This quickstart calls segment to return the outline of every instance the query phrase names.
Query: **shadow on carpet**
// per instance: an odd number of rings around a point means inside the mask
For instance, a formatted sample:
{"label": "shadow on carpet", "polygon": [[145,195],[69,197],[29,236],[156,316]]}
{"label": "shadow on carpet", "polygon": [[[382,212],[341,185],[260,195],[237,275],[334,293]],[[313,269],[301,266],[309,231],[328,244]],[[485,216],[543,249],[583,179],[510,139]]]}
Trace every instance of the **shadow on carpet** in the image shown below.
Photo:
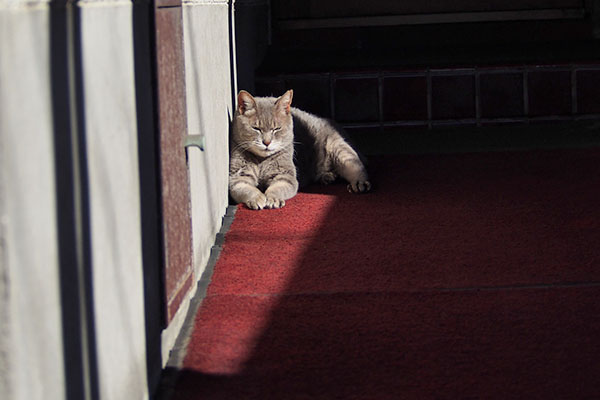
{"label": "shadow on carpet", "polygon": [[283,209],[256,212],[240,207],[227,237],[206,296],[198,312],[185,359],[172,399],[470,399],[544,398],[576,399],[600,397],[600,178],[600,149],[564,150],[382,157],[371,160],[376,189],[367,195],[350,195],[343,184],[311,188],[290,200]]}

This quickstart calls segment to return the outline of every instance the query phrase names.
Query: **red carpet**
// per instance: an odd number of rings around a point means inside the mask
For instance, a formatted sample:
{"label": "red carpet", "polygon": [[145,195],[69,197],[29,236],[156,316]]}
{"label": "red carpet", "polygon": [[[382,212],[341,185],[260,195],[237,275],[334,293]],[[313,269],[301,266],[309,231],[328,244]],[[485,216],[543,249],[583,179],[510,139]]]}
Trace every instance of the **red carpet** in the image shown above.
{"label": "red carpet", "polygon": [[289,201],[282,210],[251,211],[240,207],[227,237],[207,295],[198,313],[183,368],[176,386],[175,399],[600,399],[600,149],[542,151],[389,157],[371,160],[375,191],[366,195],[348,195],[343,184],[313,188]]}

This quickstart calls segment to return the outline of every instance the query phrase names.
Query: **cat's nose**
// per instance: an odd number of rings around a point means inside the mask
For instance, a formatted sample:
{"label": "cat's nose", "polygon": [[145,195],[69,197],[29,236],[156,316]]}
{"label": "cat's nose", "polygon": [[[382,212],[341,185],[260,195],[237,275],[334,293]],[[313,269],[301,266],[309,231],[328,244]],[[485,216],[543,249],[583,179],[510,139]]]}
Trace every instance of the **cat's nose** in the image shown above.
{"label": "cat's nose", "polygon": [[264,139],[263,142],[264,145],[268,147],[270,145],[271,141],[272,140]]}

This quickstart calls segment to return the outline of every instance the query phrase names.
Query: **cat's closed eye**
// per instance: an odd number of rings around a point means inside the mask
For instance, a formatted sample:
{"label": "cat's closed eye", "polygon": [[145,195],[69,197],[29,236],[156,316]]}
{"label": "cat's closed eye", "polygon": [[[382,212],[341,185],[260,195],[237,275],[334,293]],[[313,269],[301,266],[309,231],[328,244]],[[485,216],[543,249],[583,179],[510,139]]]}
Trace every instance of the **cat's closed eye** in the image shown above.
{"label": "cat's closed eye", "polygon": [[256,126],[252,126],[251,128],[256,131],[260,133],[261,132],[262,132],[260,128],[261,127]]}
{"label": "cat's closed eye", "polygon": [[279,127],[274,127],[276,128],[273,128],[272,132],[274,133],[279,131],[283,128]]}

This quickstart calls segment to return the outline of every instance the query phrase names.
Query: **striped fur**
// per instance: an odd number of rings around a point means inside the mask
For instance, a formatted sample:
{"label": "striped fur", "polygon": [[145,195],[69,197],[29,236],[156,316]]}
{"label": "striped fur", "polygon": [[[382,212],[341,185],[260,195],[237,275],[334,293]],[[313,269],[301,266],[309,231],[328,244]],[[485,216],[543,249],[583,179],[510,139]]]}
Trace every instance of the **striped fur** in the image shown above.
{"label": "striped fur", "polygon": [[231,142],[229,188],[231,196],[236,202],[246,204],[250,209],[279,208],[285,206],[285,201],[296,194],[299,187],[314,182],[331,183],[339,176],[348,181],[348,190],[357,193],[369,191],[371,187],[366,170],[357,152],[345,141],[338,128],[329,121],[295,108],[291,107],[293,92],[289,90],[279,98],[265,97],[253,97],[247,92],[241,91],[238,96],[238,105],[233,123]]}

